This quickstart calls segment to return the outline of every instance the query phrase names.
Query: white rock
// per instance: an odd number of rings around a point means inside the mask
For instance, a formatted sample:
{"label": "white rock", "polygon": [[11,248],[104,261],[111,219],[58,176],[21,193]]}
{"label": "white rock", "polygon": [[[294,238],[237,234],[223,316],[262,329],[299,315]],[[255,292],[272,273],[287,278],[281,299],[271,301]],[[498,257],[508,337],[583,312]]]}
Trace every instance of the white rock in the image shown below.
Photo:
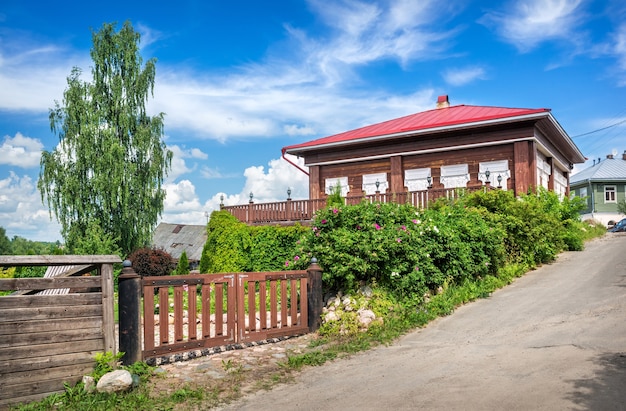
{"label": "white rock", "polygon": [[361,309],[357,312],[359,316],[359,321],[362,326],[367,327],[372,321],[376,319],[376,315],[375,314],[372,310],[365,309]]}
{"label": "white rock", "polygon": [[325,315],[324,320],[325,322],[329,322],[338,320],[338,318],[337,314],[333,311],[330,311]]}
{"label": "white rock", "polygon": [[83,376],[82,380],[85,392],[92,393],[95,389],[95,381],[94,377],[85,375],[87,376]]}
{"label": "white rock", "polygon": [[110,372],[101,377],[97,384],[96,389],[99,392],[105,392],[109,393],[116,392],[120,392],[128,390],[133,384],[132,376],[129,371],[125,370],[116,370],[111,372]]}

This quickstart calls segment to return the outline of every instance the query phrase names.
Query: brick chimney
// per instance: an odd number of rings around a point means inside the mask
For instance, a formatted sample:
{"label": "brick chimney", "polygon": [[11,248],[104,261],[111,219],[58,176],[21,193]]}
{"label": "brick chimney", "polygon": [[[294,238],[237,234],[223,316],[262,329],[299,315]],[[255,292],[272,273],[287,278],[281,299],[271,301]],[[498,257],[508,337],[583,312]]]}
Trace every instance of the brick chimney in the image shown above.
{"label": "brick chimney", "polygon": [[446,108],[450,106],[448,95],[440,95],[442,96],[438,96],[436,107],[437,109]]}
{"label": "brick chimney", "polygon": [[608,159],[613,159],[614,157],[614,155],[613,154],[609,154],[605,157]]}
{"label": "brick chimney", "polygon": [[622,159],[626,161],[626,150],[623,152]]}

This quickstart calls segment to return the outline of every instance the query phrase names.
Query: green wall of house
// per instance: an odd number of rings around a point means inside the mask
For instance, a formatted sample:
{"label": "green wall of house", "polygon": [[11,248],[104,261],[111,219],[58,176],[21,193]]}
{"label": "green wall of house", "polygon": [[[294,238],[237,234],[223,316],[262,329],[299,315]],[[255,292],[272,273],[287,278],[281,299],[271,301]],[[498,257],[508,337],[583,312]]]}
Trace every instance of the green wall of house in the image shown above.
{"label": "green wall of house", "polygon": [[[584,192],[586,188],[587,208],[583,213],[597,212],[595,213],[608,212],[617,212],[617,203],[626,198],[626,182],[608,182],[606,183],[592,183],[591,186],[592,190],[590,190],[589,185],[574,187],[571,188],[575,196],[584,197]],[[615,202],[609,202],[605,201],[605,191],[608,186],[615,187]],[[595,203],[595,207],[591,207],[593,206],[592,202]]]}

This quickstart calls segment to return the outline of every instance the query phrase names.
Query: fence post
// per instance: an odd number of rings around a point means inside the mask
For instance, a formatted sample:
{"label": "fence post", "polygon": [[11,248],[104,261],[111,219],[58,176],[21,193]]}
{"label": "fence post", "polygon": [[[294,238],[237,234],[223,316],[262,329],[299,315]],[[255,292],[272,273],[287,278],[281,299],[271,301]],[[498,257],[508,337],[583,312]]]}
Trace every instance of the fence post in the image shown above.
{"label": "fence post", "polygon": [[313,332],[318,330],[321,324],[321,318],[323,307],[322,275],[322,271],[320,267],[317,263],[317,259],[313,257],[310,265],[307,270],[308,276],[307,293],[308,299],[307,303],[308,315],[308,323],[309,331]]}
{"label": "fence post", "polygon": [[130,260],[124,260],[123,265],[122,274],[118,277],[119,305],[119,350],[124,353],[122,360],[123,365],[129,365],[142,360],[141,337],[140,307],[141,303],[141,277],[132,269]]}

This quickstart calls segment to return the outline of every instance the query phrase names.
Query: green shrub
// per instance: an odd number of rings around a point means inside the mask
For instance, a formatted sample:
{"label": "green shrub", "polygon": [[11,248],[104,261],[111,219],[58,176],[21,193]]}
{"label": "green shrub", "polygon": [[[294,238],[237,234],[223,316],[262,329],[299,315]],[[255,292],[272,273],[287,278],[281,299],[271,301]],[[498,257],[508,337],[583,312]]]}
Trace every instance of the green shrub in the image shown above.
{"label": "green shrub", "polygon": [[[298,224],[291,226],[249,226],[241,222],[226,211],[216,211],[211,214],[211,218],[208,225],[208,237],[204,247],[200,265],[201,273],[234,272],[272,271],[278,271],[293,268],[303,256],[296,252],[300,238],[309,230]],[[308,257],[301,260],[308,262]]]}

